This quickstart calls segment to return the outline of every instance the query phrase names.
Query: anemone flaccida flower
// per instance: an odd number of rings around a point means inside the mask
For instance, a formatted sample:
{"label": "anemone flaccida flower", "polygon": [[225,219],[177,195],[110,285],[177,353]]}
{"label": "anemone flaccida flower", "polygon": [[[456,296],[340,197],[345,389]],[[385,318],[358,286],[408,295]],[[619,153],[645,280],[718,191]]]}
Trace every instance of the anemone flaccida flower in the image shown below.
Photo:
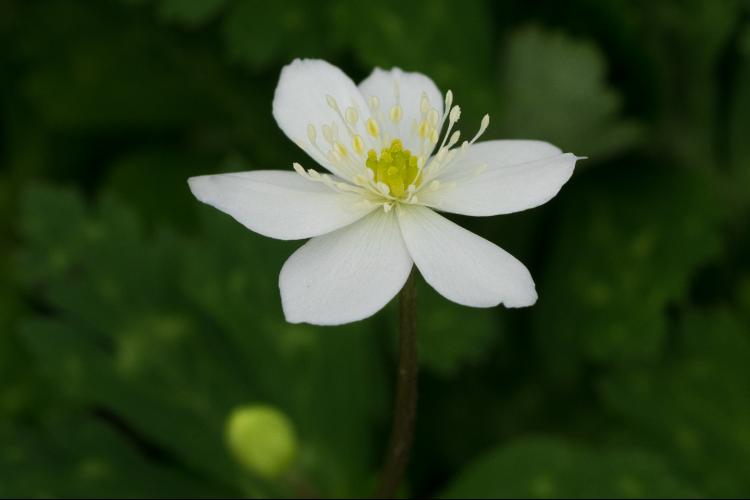
{"label": "anemone flaccida flower", "polygon": [[264,170],[193,177],[188,182],[197,199],[227,213],[250,230],[272,238],[286,240],[309,239],[284,263],[279,280],[283,311],[288,322],[333,325],[361,320],[379,311],[400,291],[415,264],[426,282],[447,299],[471,307],[492,307],[501,304],[511,308],[530,306],[538,300],[535,285],[527,268],[509,253],[447,219],[440,212],[483,217],[517,212],[539,206],[554,197],[571,176],[578,157],[546,142],[531,140],[498,140],[478,141],[489,125],[489,115],[483,116],[477,134],[465,141],[455,127],[462,113],[450,90],[443,96],[431,78],[419,73],[376,69],[359,86],[336,67],[321,60],[296,60],[282,69],[273,101],[273,114],[281,130],[323,169],[318,170],[294,162],[294,170]]}

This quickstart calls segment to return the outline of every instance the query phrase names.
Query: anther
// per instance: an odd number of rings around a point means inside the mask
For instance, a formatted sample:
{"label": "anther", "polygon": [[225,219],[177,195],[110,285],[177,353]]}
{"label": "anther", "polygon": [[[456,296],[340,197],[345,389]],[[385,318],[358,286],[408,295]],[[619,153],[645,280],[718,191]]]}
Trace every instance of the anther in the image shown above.
{"label": "anther", "polygon": [[325,124],[322,126],[322,130],[324,138],[328,143],[332,144],[334,141],[334,135],[332,130],[330,126]]}
{"label": "anther", "polygon": [[395,105],[391,108],[390,113],[390,117],[391,121],[395,123],[399,123],[402,117],[402,110],[401,106],[397,105]]}
{"label": "anther", "polygon": [[349,157],[348,156],[348,150],[342,143],[338,142],[335,145],[337,153],[343,158]]}
{"label": "anther", "polygon": [[332,96],[327,94],[325,97],[326,97],[327,104],[333,109],[337,111],[338,111],[338,105],[336,101]]}
{"label": "anther", "polygon": [[426,93],[424,92],[423,92],[421,97],[420,106],[420,110],[422,113],[426,113],[430,110],[430,106],[429,99]]}
{"label": "anther", "polygon": [[346,111],[346,119],[351,125],[355,125],[358,122],[359,114],[355,107],[348,107]]}
{"label": "anther", "polygon": [[377,137],[379,134],[379,128],[377,123],[374,119],[370,118],[367,121],[366,126],[367,132],[373,137]]}
{"label": "anther", "polygon": [[453,100],[453,94],[452,90],[448,90],[446,93],[445,98],[445,109],[447,110],[451,109],[452,104]]}
{"label": "anther", "polygon": [[311,124],[307,124],[307,135],[310,142],[314,144],[316,142],[317,136],[316,128]]}
{"label": "anther", "polygon": [[449,120],[454,123],[458,121],[459,120],[461,115],[461,111],[460,107],[457,105],[451,109],[449,116]]}
{"label": "anther", "polygon": [[361,155],[363,154],[364,150],[364,142],[361,136],[359,135],[355,135],[352,140],[352,147],[356,154]]}

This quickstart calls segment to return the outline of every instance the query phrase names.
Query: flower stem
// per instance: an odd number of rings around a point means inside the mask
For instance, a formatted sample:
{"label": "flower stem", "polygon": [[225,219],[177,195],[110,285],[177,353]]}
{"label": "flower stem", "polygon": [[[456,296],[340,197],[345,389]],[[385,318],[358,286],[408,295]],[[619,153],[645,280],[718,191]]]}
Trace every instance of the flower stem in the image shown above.
{"label": "flower stem", "polygon": [[417,302],[416,279],[417,271],[413,270],[400,293],[399,312],[400,333],[399,338],[399,355],[393,425],[391,436],[380,481],[376,495],[377,498],[394,498],[406,470],[412,446],[417,403],[418,360],[417,339]]}

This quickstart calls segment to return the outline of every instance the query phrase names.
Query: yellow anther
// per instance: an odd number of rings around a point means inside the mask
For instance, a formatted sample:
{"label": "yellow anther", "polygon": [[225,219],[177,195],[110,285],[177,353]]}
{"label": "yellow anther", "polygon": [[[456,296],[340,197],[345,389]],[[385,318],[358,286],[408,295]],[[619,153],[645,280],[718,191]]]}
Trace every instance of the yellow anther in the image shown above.
{"label": "yellow anther", "polygon": [[439,133],[437,129],[433,127],[430,133],[430,141],[433,145],[438,143],[439,138]]}
{"label": "yellow anther", "polygon": [[399,123],[401,120],[403,114],[401,106],[397,105],[395,105],[391,108],[390,113],[390,119],[395,123]]}
{"label": "yellow anther", "polygon": [[430,131],[430,127],[428,121],[424,120],[419,124],[418,131],[419,137],[423,139],[427,137]]}
{"label": "yellow anther", "polygon": [[377,96],[370,96],[368,100],[368,102],[370,109],[374,111],[378,109],[380,104],[379,100]]}
{"label": "yellow anther", "polygon": [[373,137],[377,137],[380,133],[378,124],[374,119],[370,118],[367,121],[366,126],[367,132]]}
{"label": "yellow anther", "polygon": [[361,136],[359,135],[355,135],[352,140],[352,147],[356,154],[358,155],[362,155],[364,151],[364,142]]}
{"label": "yellow anther", "polygon": [[349,157],[348,156],[348,150],[342,143],[338,142],[335,144],[336,152],[343,158]]}

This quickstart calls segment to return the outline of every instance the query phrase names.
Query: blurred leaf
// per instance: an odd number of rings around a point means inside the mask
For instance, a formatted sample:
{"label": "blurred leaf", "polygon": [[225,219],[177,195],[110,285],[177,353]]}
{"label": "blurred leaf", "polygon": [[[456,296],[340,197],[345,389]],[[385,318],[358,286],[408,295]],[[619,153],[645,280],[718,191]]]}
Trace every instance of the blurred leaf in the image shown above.
{"label": "blurred leaf", "polygon": [[290,325],[283,322],[278,291],[278,273],[287,255],[291,253],[295,243],[274,241],[251,233],[228,217],[205,207],[205,230],[201,244],[188,248],[182,287],[198,309],[229,337],[261,398],[288,411],[299,428],[302,440],[308,443],[304,457],[332,496],[369,495],[367,480],[380,451],[370,433],[376,423],[384,419],[387,386],[379,354],[379,332],[362,323],[333,328],[319,328],[306,325]]}
{"label": "blurred leaf", "polygon": [[570,189],[563,197],[559,225],[545,276],[540,288],[540,299],[535,316],[536,338],[551,365],[564,370],[583,360],[620,365],[633,361],[654,360],[661,352],[666,331],[666,306],[684,299],[690,278],[695,269],[718,252],[720,212],[709,179],[695,171],[630,167],[627,172],[601,182],[596,179],[574,179]]}
{"label": "blurred leaf", "polygon": [[[316,3],[315,8],[310,8],[309,3],[302,0],[291,0],[284,3],[252,0],[236,2],[224,19],[224,38],[230,57],[257,69],[266,67],[275,61],[286,64],[296,57],[312,57],[325,58],[331,47],[330,42],[332,37],[320,37],[321,32],[329,33],[338,28],[326,15],[330,1],[326,0]],[[304,39],[304,44],[298,43]]]}
{"label": "blurred leaf", "polygon": [[748,9],[746,0],[705,1],[701,0],[672,0],[654,3],[646,0],[625,3],[636,26],[635,38],[653,64],[648,67],[653,71],[650,79],[660,98],[655,110],[657,117],[650,139],[652,149],[682,164],[702,168],[716,166],[721,153],[717,148],[715,131],[721,116],[718,109],[723,84],[719,75],[723,57],[730,39],[742,18],[742,11]]}
{"label": "blurred leaf", "polygon": [[121,158],[112,165],[107,179],[105,183],[107,191],[126,201],[139,212],[139,216],[153,226],[166,222],[181,228],[194,227],[199,205],[188,189],[187,180],[190,173],[210,173],[216,170],[217,159],[195,153],[181,154],[168,150],[147,150],[132,153]]}
{"label": "blurred leaf", "polygon": [[182,23],[189,26],[197,26],[206,22],[217,15],[227,3],[227,0],[161,0],[159,11],[164,18]]}
{"label": "blurred leaf", "polygon": [[637,450],[587,448],[558,440],[537,438],[519,441],[499,448],[474,462],[457,477],[449,488],[438,497],[443,498],[680,498],[694,498],[697,494],[676,479],[665,464],[655,456]]}
{"label": "blurred leaf", "polygon": [[501,99],[497,127],[503,137],[547,140],[566,150],[589,156],[596,161],[633,146],[640,137],[641,129],[634,121],[620,118],[621,106],[620,96],[607,86],[604,56],[596,46],[588,42],[573,40],[560,33],[546,32],[534,27],[528,27],[514,33],[510,38],[501,65],[500,93]]}
{"label": "blurred leaf", "polygon": [[234,496],[232,492],[190,477],[187,473],[164,464],[159,458],[146,456],[105,423],[86,415],[77,415],[73,418],[56,421],[42,431],[16,430],[12,433],[0,431],[0,437],[4,444],[4,452],[0,457],[0,496],[5,498],[18,497],[46,498],[51,497],[103,498],[112,497],[147,498],[194,498],[220,496]]}
{"label": "blurred leaf", "polygon": [[[452,85],[461,99],[470,99],[470,92],[476,92],[482,76],[485,80],[490,76],[487,65],[491,60],[490,30],[488,6],[480,2],[464,2],[459,9],[449,0],[403,2],[396,0],[360,3],[340,1],[337,6],[337,23],[354,45],[357,55],[366,67],[379,66],[386,68],[401,66],[406,70],[424,72],[437,81]],[[461,42],[457,44],[454,35],[460,33]],[[468,76],[475,79],[466,86]],[[471,56],[467,57],[467,47],[471,50]]]}
{"label": "blurred leaf", "polygon": [[53,316],[25,320],[22,335],[43,374],[55,385],[60,383],[65,397],[82,405],[105,408],[155,447],[218,484],[257,491],[259,484],[246,479],[226,450],[223,435],[226,418],[235,406],[254,401],[271,403],[289,414],[298,430],[303,450],[301,469],[315,488],[335,496],[364,495],[378,450],[370,433],[383,416],[386,396],[376,333],[362,324],[327,330],[282,322],[276,279],[288,244],[271,242],[252,234],[227,216],[206,209],[205,232],[200,240],[185,241],[163,232],[148,239],[135,213],[109,198],[104,198],[92,214],[72,191],[36,188],[26,192],[22,223],[26,247],[22,255],[25,286],[37,288]]}
{"label": "blurred leaf", "polygon": [[750,489],[750,479],[746,473],[746,464],[750,462],[750,373],[747,362],[750,357],[750,338],[745,322],[740,322],[726,310],[687,313],[680,323],[679,334],[673,343],[666,362],[651,369],[623,373],[611,379],[604,387],[605,400],[619,415],[632,423],[634,430],[667,455],[710,496],[731,497],[744,496]]}
{"label": "blurred leaf", "polygon": [[158,131],[167,127],[191,123],[202,117],[212,117],[217,114],[208,99],[196,99],[192,75],[186,76],[168,36],[147,24],[139,23],[130,10],[108,8],[102,3],[48,1],[29,5],[30,13],[23,18],[28,24],[33,18],[33,25],[24,27],[19,49],[26,58],[51,58],[47,64],[37,65],[23,75],[24,92],[43,122],[54,127],[82,131],[95,131],[101,133],[102,129],[132,129]]}
{"label": "blurred leaf", "polygon": [[430,287],[420,281],[419,294],[419,313],[418,318],[420,333],[420,361],[425,368],[445,377],[456,375],[461,368],[483,361],[497,342],[502,333],[496,309],[476,309],[472,310],[449,301],[438,294]]}
{"label": "blurred leaf", "polygon": [[733,94],[729,111],[729,157],[731,169],[732,188],[738,191],[737,195],[747,208],[750,204],[750,140],[747,140],[750,136],[750,25],[744,31],[739,44],[740,59],[741,63],[734,81]]}

